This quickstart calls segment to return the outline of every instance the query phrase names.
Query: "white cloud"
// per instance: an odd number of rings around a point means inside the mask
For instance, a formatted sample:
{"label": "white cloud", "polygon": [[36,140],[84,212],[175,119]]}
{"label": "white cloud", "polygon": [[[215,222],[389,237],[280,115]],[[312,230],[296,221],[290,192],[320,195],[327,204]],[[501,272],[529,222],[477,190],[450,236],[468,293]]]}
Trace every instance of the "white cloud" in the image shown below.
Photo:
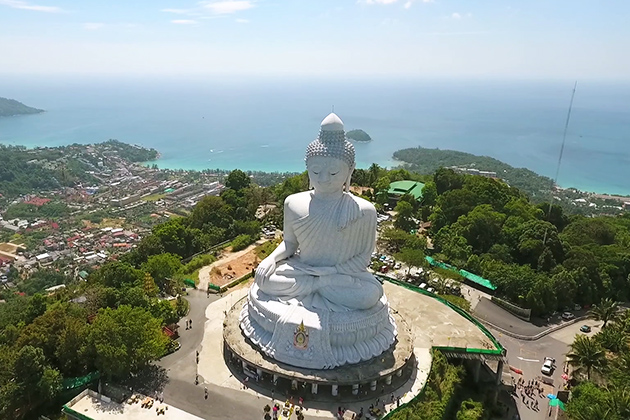
{"label": "white cloud", "polygon": [[190,9],[180,9],[166,8],[168,9],[163,9],[160,11],[165,12],[179,14],[190,14],[188,13],[192,10]]}
{"label": "white cloud", "polygon": [[[358,0],[358,3],[373,4],[389,5],[395,3],[399,0]],[[435,1],[433,0],[407,0],[403,5],[404,8],[407,9],[411,8],[414,2],[431,3]]]}
{"label": "white cloud", "polygon": [[187,9],[169,8],[161,9],[162,12],[171,13],[199,18],[204,18],[228,15],[254,8],[256,0],[221,0],[219,1],[214,0],[210,1],[201,1],[197,2],[196,6]]}
{"label": "white cloud", "polygon": [[213,14],[221,15],[222,14],[230,14],[249,9],[253,8],[254,6],[253,2],[249,0],[229,0],[225,1],[208,1],[200,3],[202,8],[209,11]]}
{"label": "white cloud", "polygon": [[453,14],[452,12],[451,18],[454,19],[458,20],[462,18],[462,15],[460,13],[454,12]]}
{"label": "white cloud", "polygon": [[0,5],[2,5],[17,9],[37,11],[41,12],[54,13],[61,12],[62,10],[61,8],[54,6],[49,6],[33,5],[28,3],[24,1],[16,0],[0,0]]}
{"label": "white cloud", "polygon": [[368,4],[385,4],[383,5],[392,4],[398,1],[396,0],[365,0],[365,3]]}
{"label": "white cloud", "polygon": [[245,24],[251,22],[247,19],[239,19],[241,18],[234,20],[238,23],[240,23]]}
{"label": "white cloud", "polygon": [[175,24],[189,25],[198,23],[197,22],[197,21],[190,19],[180,19],[176,20],[172,20],[171,22]]}
{"label": "white cloud", "polygon": [[106,25],[103,23],[89,22],[87,23],[83,23],[82,25],[84,29],[89,30],[96,30],[100,29]]}

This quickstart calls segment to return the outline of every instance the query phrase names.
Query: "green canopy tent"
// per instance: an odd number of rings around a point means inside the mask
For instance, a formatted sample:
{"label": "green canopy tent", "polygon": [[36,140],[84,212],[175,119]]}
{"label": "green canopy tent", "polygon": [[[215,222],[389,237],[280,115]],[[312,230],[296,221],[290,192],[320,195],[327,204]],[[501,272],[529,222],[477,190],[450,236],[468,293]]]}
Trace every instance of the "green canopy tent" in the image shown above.
{"label": "green canopy tent", "polygon": [[565,411],[566,410],[565,406],[563,402],[557,398],[553,398],[555,399],[550,399],[549,404],[551,407],[557,406],[561,409]]}

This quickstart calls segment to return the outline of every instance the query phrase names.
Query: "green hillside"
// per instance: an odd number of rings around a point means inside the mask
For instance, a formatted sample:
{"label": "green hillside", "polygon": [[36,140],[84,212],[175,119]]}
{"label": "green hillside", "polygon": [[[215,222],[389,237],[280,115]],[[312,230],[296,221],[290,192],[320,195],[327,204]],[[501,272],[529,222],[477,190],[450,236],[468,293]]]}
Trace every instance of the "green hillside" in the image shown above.
{"label": "green hillside", "polygon": [[0,97],[0,117],[31,114],[35,114],[40,113],[45,111],[43,110],[27,106],[22,103],[15,100],[6,98]]}

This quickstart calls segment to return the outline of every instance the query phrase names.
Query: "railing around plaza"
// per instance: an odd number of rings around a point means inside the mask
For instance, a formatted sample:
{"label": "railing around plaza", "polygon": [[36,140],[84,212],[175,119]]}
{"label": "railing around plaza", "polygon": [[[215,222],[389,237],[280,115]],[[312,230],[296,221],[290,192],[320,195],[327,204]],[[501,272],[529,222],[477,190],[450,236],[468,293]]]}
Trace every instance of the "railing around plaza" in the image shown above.
{"label": "railing around plaza", "polygon": [[[501,356],[505,355],[505,349],[496,339],[488,329],[475,318],[458,306],[436,295],[416,286],[386,276],[380,275],[376,275],[383,280],[435,299],[446,305],[471,322],[485,334],[492,342],[496,349],[483,349],[467,348],[444,346],[435,346],[431,348],[443,352],[456,353]],[[422,398],[425,393],[426,387],[426,381],[417,395],[407,402],[402,404],[385,415],[382,420],[388,419],[395,413],[407,407]],[[433,371],[433,364],[432,363],[427,379]]]}
{"label": "railing around plaza", "polygon": [[448,306],[462,316],[472,323],[485,334],[488,339],[492,342],[496,349],[477,349],[473,348],[445,347],[436,346],[433,348],[442,349],[447,349],[448,351],[479,354],[498,355],[504,354],[505,350],[503,347],[488,329],[479,321],[467,312],[458,306],[446,300],[435,294],[429,292],[417,286],[386,276],[378,275],[378,277],[393,284],[403,287],[413,291],[435,299]]}

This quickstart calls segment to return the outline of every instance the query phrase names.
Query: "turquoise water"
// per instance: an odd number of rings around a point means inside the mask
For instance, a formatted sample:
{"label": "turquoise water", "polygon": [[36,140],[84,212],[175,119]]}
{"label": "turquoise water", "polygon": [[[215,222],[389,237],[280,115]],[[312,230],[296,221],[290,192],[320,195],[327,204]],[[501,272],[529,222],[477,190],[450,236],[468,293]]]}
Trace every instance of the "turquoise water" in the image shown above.
{"label": "turquoise water", "polygon": [[[303,156],[306,145],[317,135],[319,123],[334,106],[348,129],[360,128],[371,134],[373,142],[356,144],[358,165],[365,168],[373,162],[390,167],[392,153],[401,148],[421,146],[457,150],[494,157],[514,166],[528,168],[552,178],[555,174],[573,82],[505,82],[391,81],[371,80],[359,81],[239,80],[219,81],[113,80],[11,79],[3,76],[0,80],[0,96],[15,98],[29,105],[48,110],[43,114],[0,119],[0,143],[33,146],[51,146],[104,141],[111,138],[155,148],[161,152],[160,167],[191,169],[244,169],[270,171],[300,171],[304,169]],[[558,181],[560,185],[589,191],[630,194],[630,86],[582,82],[578,86]]]}

